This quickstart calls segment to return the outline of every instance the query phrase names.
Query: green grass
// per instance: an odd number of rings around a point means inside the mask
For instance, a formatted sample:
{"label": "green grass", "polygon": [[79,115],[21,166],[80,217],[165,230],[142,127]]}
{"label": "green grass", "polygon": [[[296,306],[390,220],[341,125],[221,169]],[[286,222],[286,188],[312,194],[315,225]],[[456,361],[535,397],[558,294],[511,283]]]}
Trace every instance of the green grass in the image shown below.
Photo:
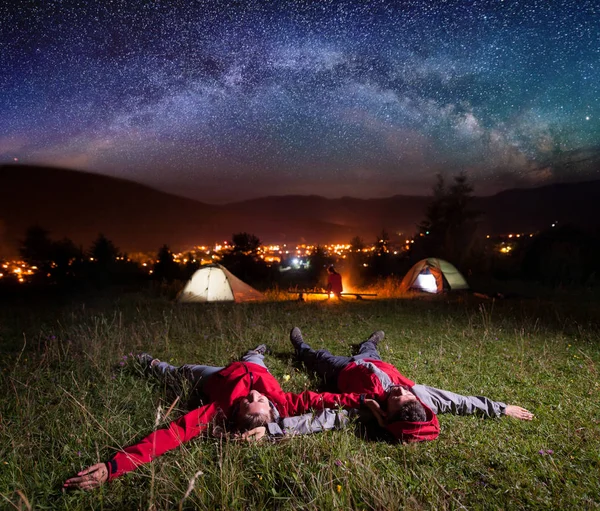
{"label": "green grass", "polygon": [[[3,396],[0,406],[0,509],[386,509],[600,509],[600,411],[598,302],[580,299],[483,302],[469,298],[362,301],[349,301],[343,304],[282,302],[248,305],[219,304],[178,306],[160,298],[133,294],[48,304],[3,306],[0,315],[1,380]],[[288,392],[317,387],[316,379],[294,365],[288,335],[292,326],[300,326],[313,348],[327,347],[337,354],[350,354],[352,347],[378,328],[386,331],[380,354],[415,381],[465,394],[479,394],[526,407],[537,415],[531,424],[510,419],[486,420],[475,417],[440,416],[441,434],[435,442],[397,446],[360,440],[351,429],[283,441],[277,444],[247,445],[210,438],[198,439],[93,492],[61,492],[62,481],[84,467],[109,458],[118,449],[144,437],[156,426],[183,413],[179,408],[165,421],[164,414],[171,404],[165,389],[136,371],[124,356],[144,350],[173,363],[199,362],[224,366],[252,346],[265,342],[274,350],[266,360],[274,376],[292,375],[282,386]],[[197,473],[191,492],[183,498]]]}

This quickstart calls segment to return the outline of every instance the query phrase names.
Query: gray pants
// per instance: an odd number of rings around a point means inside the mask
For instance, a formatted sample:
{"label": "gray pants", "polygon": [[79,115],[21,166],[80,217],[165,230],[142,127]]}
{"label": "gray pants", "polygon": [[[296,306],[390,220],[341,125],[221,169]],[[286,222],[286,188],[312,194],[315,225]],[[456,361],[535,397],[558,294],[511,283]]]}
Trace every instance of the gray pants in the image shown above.
{"label": "gray pants", "polygon": [[[192,385],[195,390],[201,390],[202,386],[209,377],[225,368],[223,367],[194,364],[187,364],[177,367],[162,361],[152,368],[156,374],[167,379],[169,378],[186,380]],[[241,360],[244,362],[248,362],[256,364],[266,368],[263,355],[253,350],[248,350]]]}
{"label": "gray pants", "polygon": [[315,351],[307,344],[303,342],[297,349],[297,358],[305,364],[308,369],[319,374],[326,384],[337,386],[337,380],[340,373],[348,364],[354,361],[368,358],[369,359],[381,360],[375,344],[370,341],[365,341],[360,346],[358,354],[352,357],[332,355],[328,350],[323,349]]}

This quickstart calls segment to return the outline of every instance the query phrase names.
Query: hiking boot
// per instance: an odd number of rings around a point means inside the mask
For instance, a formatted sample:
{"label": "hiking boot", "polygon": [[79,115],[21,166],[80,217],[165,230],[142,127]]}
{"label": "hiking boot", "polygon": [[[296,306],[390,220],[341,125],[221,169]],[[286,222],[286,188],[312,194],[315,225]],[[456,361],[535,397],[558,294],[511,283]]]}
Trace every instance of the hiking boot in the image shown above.
{"label": "hiking boot", "polygon": [[151,363],[154,358],[149,354],[144,352],[135,356],[136,359],[139,364],[144,368],[149,367]]}
{"label": "hiking boot", "polygon": [[135,357],[137,361],[144,370],[149,370],[161,361],[157,360],[149,354],[144,352],[139,354]]}
{"label": "hiking boot", "polygon": [[300,351],[301,346],[304,342],[301,331],[298,327],[294,327],[291,331],[290,334],[290,340],[297,352]]}
{"label": "hiking boot", "polygon": [[269,352],[269,350],[266,344],[261,344],[252,350],[259,354],[264,356],[265,354]]}
{"label": "hiking boot", "polygon": [[379,342],[383,340],[385,334],[382,330],[378,330],[380,331],[373,332],[365,342],[371,342],[376,346],[377,346]]}

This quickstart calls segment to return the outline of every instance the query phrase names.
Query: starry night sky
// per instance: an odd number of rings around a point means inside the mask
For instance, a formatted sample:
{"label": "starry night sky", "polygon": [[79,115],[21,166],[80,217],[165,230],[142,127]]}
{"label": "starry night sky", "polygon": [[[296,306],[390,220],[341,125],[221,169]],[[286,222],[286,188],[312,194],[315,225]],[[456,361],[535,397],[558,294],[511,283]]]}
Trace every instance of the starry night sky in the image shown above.
{"label": "starry night sky", "polygon": [[437,172],[450,176],[464,169],[472,180],[479,196],[511,187],[600,178],[600,2],[587,0],[387,1],[261,1],[15,0],[0,3],[0,163],[45,164],[121,177],[213,204],[274,194],[315,194],[327,196],[381,197],[397,194],[429,194]]}

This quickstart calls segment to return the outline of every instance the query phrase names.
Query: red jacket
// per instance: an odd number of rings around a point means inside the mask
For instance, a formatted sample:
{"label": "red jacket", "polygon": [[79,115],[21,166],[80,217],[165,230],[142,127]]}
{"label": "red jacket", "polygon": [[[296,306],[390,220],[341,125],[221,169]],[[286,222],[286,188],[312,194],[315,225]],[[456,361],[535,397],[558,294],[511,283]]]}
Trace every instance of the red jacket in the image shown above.
{"label": "red jacket", "polygon": [[[382,399],[386,392],[380,380],[375,373],[369,370],[368,366],[351,362],[340,373],[338,379],[338,389],[342,392],[374,393]],[[399,440],[409,442],[432,440],[438,437],[440,429],[437,417],[431,409],[419,400],[425,409],[427,418],[426,422],[419,422],[397,421],[389,424],[385,427]],[[388,375],[393,384],[411,388],[416,384],[403,375],[391,364],[376,359],[363,359],[364,362],[372,363],[376,367]]]}
{"label": "red jacket", "polygon": [[202,390],[210,404],[202,406],[171,422],[167,428],[155,431],[138,443],[119,452],[108,462],[109,480],[128,472],[201,434],[220,410],[227,414],[240,398],[247,396],[252,389],[266,395],[282,417],[304,414],[313,408],[317,409],[342,407],[347,408],[358,408],[360,404],[361,394],[347,394],[317,393],[306,391],[300,394],[284,393],[277,380],[262,366],[248,362],[234,362],[206,380]]}
{"label": "red jacket", "polygon": [[328,291],[329,291],[335,294],[343,293],[342,279],[341,275],[337,273],[330,274],[328,276]]}

